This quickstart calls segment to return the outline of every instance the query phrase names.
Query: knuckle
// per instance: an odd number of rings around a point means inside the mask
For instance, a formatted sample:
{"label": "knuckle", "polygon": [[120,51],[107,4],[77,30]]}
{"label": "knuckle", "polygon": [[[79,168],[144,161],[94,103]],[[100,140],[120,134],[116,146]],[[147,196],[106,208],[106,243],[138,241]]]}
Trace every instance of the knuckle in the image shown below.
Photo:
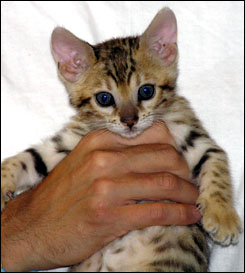
{"label": "knuckle", "polygon": [[90,161],[93,166],[97,168],[102,168],[102,169],[106,167],[110,161],[111,160],[110,156],[110,152],[106,151],[98,150],[91,152],[90,157]]}
{"label": "knuckle", "polygon": [[97,222],[97,221],[101,222],[104,218],[105,219],[108,212],[108,205],[106,201],[106,200],[98,198],[92,198],[89,205],[92,217],[93,220]]}
{"label": "knuckle", "polygon": [[[150,187],[154,186],[155,183],[156,185],[157,186],[162,182],[160,182],[158,178],[157,180],[157,175],[151,174],[144,174],[144,185],[148,187]],[[141,181],[140,183],[142,184]]]}
{"label": "knuckle", "polygon": [[179,160],[179,155],[175,148],[171,145],[168,144],[164,145],[163,144],[163,149],[162,149],[165,154],[165,155],[168,159],[169,160],[173,162],[175,162]]}
{"label": "knuckle", "polygon": [[165,173],[159,177],[159,182],[158,182],[160,186],[162,186],[167,190],[173,190],[177,188],[178,187],[178,183],[177,178],[176,176],[170,173]]}
{"label": "knuckle", "polygon": [[99,134],[98,136],[98,131],[92,131],[90,132],[86,135],[83,137],[82,142],[85,143],[86,143],[86,147],[93,150],[94,148],[98,146],[99,141],[98,140]]}
{"label": "knuckle", "polygon": [[109,180],[110,179],[98,178],[100,179],[96,179],[93,184],[93,191],[95,195],[104,196],[109,196],[114,190],[114,186],[115,186],[113,181]]}
{"label": "knuckle", "polygon": [[187,211],[185,206],[183,205],[179,205],[179,219],[181,223],[186,222],[187,218]]}
{"label": "knuckle", "polygon": [[151,208],[150,213],[151,218],[156,221],[163,220],[166,218],[166,211],[163,205],[163,204],[158,203],[160,204],[156,204]]}

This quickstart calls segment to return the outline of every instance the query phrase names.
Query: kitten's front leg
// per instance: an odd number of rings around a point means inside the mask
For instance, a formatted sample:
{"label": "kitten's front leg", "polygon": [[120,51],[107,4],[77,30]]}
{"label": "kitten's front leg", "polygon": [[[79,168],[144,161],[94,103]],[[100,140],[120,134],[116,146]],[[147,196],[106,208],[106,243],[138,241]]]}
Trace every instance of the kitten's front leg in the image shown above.
{"label": "kitten's front leg", "polygon": [[[4,207],[6,202],[13,198],[14,194],[16,193],[25,191],[41,182],[48,174],[48,173],[52,168],[47,159],[47,155],[43,150],[43,146],[46,144],[43,144],[27,150],[7,159],[2,163],[1,168],[1,211]],[[51,152],[49,152],[49,156],[53,156],[53,164],[57,164],[65,155],[57,154],[54,150]]]}
{"label": "kitten's front leg", "polygon": [[6,202],[13,197],[14,193],[22,192],[25,191],[41,182],[56,165],[75,147],[81,138],[81,135],[76,134],[69,130],[64,130],[51,139],[48,139],[41,144],[33,147],[3,161],[1,168],[1,211],[4,207]]}
{"label": "kitten's front leg", "polygon": [[182,152],[192,173],[190,178],[199,186],[200,195],[197,202],[203,216],[202,221],[204,229],[209,233],[213,240],[223,245],[227,245],[237,243],[241,226],[241,221],[233,206],[232,188],[227,159],[225,152],[211,139],[189,106],[188,102],[183,97],[177,97],[172,105],[168,115],[165,115],[164,119],[174,138],[180,152]]}
{"label": "kitten's front leg", "polygon": [[208,148],[202,156],[199,161],[194,167],[192,171],[194,178],[196,178],[200,186],[200,195],[197,202],[200,209],[203,215],[202,220],[203,226],[209,233],[213,240],[224,245],[234,244],[238,242],[239,234],[241,231],[241,221],[233,206],[232,189],[227,160],[225,153],[219,148]]}

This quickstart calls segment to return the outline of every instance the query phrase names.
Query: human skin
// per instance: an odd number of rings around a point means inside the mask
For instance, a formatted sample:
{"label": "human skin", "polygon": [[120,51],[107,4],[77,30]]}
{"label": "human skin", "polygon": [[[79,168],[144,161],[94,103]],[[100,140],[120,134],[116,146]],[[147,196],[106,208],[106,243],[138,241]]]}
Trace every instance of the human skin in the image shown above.
{"label": "human skin", "polygon": [[[48,269],[72,265],[82,261],[116,238],[125,234],[132,230],[158,225],[186,225],[196,223],[201,217],[194,204],[198,196],[198,189],[188,181],[189,175],[188,167],[184,159],[176,150],[174,141],[165,125],[158,122],[134,139],[126,139],[105,130],[100,130],[92,132],[83,138],[72,152],[61,162],[57,166],[42,183],[35,188],[18,196],[9,202],[1,215],[1,257],[3,266],[6,271],[23,271]],[[136,200],[152,200],[152,203],[136,204]],[[167,199],[178,203],[163,203],[158,201]]]}

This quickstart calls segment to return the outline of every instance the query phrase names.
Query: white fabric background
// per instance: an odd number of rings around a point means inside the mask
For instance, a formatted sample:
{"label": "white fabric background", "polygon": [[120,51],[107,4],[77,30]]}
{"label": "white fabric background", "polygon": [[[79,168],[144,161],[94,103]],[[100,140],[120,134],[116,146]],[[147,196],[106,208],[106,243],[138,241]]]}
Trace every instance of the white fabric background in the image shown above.
{"label": "white fabric background", "polygon": [[[186,96],[191,102],[198,115],[214,139],[227,151],[230,161],[234,185],[235,202],[240,215],[244,219],[244,117],[244,1],[238,1],[196,1],[93,1],[2,1],[2,53],[1,132],[1,154],[2,158],[13,155],[57,131],[73,112],[68,103],[66,92],[63,86],[57,77],[55,65],[50,52],[50,36],[53,29],[58,25],[65,27],[84,40],[92,44],[114,37],[131,35],[142,33],[160,8],[167,6],[173,9],[177,17],[179,32],[178,36],[180,55],[179,70],[180,68],[179,85],[180,93]],[[244,238],[242,233],[239,245],[226,248],[215,246],[211,260],[211,272],[233,272],[244,271]]]}

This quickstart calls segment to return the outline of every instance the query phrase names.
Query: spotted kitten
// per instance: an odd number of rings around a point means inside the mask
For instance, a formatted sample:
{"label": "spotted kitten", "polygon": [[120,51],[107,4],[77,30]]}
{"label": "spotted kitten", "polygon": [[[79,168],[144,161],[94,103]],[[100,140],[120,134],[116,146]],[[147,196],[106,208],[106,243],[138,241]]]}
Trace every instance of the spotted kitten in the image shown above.
{"label": "spotted kitten", "polygon": [[125,236],[114,241],[79,265],[71,267],[71,271],[97,271],[180,272],[207,271],[208,265],[208,249],[206,232],[217,242],[223,245],[235,244],[238,240],[239,231],[241,226],[239,218],[233,207],[232,192],[226,154],[210,137],[194,114],[186,100],[176,94],[177,64],[178,55],[177,42],[177,25],[174,13],[169,8],[164,8],[158,13],[142,36],[115,39],[93,46],[79,39],[63,28],[56,28],[52,35],[52,45],[53,53],[58,65],[59,75],[66,85],[71,103],[78,112],[65,127],[53,137],[40,144],[30,148],[19,154],[4,161],[2,165],[1,180],[1,203],[3,208],[5,203],[15,191],[25,190],[41,182],[44,178],[77,144],[83,136],[93,130],[104,128],[128,138],[135,137],[158,120],[165,122],[174,138],[178,148],[179,152],[183,154],[189,165],[191,181],[200,187],[200,195],[197,203],[202,213],[202,228],[200,225],[163,227],[158,226],[130,232]]}

